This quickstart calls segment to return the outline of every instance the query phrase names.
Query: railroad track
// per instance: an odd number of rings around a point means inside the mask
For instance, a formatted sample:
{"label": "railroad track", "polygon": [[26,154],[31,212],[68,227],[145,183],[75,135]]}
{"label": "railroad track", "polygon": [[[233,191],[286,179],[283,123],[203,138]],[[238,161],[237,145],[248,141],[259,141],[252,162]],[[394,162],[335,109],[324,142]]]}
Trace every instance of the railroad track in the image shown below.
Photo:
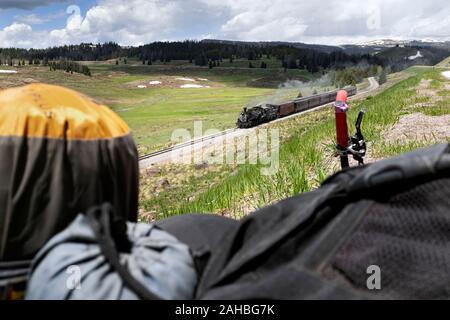
{"label": "railroad track", "polygon": [[[175,151],[194,146],[212,140],[234,133],[238,131],[247,132],[252,129],[259,127],[268,125],[268,124],[280,121],[283,121],[299,115],[323,108],[330,103],[313,108],[281,118],[272,121],[267,123],[264,123],[250,129],[240,129],[236,128],[228,129],[224,131],[214,134],[195,139],[172,146],[167,148],[143,155],[144,156],[139,157],[139,162],[142,163],[146,162],[150,165],[167,160],[168,159],[166,156]],[[369,80],[369,87],[356,94],[354,97],[370,92],[377,89],[379,85],[377,81],[372,77]],[[151,158],[155,160],[151,163]],[[157,158],[158,158],[159,156],[159,162]]]}
{"label": "railroad track", "polygon": [[203,142],[217,138],[229,134],[239,129],[236,128],[232,128],[218,133],[206,136],[202,136],[201,138],[195,139],[169,147],[165,149],[159,150],[139,157],[139,161],[142,161],[150,158],[168,153],[177,150],[181,149],[198,144],[198,143]]}

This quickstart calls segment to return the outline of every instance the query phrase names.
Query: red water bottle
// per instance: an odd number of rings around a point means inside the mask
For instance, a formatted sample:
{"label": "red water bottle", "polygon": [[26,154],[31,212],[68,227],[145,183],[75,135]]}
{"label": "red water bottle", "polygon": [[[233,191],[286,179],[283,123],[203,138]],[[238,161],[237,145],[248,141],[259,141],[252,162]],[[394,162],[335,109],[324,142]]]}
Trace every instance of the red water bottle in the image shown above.
{"label": "red water bottle", "polygon": [[346,151],[348,147],[348,143],[349,139],[347,121],[347,111],[349,108],[347,104],[347,100],[348,94],[346,90],[340,90],[337,94],[335,104],[334,103],[335,110],[336,128],[337,146],[337,150],[340,155],[341,167],[344,168],[349,167],[348,155]]}

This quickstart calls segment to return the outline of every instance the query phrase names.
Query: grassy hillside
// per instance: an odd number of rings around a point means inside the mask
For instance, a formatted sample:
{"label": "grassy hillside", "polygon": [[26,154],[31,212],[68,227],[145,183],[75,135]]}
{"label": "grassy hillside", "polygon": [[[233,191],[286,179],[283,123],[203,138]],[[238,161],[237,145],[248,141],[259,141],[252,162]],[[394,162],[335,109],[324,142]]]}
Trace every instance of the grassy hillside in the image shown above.
{"label": "grassy hillside", "polygon": [[[144,175],[141,202],[144,219],[161,217],[192,212],[213,212],[234,217],[239,217],[257,208],[290,196],[316,188],[327,176],[338,169],[338,160],[333,156],[335,131],[333,109],[329,108],[269,126],[281,130],[282,142],[280,150],[280,166],[276,175],[266,176],[261,174],[262,164],[255,165],[247,164],[231,167],[209,167],[202,174],[198,169],[187,168],[163,169],[155,178],[165,176],[171,184],[170,188],[160,189],[152,196],[147,195],[153,190],[149,183],[153,178]],[[353,123],[358,112],[363,106],[367,111],[363,126],[363,132],[368,142],[369,153],[366,160],[369,162],[441,141],[449,141],[450,135],[448,114],[450,114],[450,82],[441,76],[439,71],[429,68],[412,68],[401,74],[391,75],[391,81],[383,87],[391,86],[393,78],[398,79],[408,77],[382,92],[362,100],[352,102],[349,114],[350,123]],[[184,178],[177,174],[177,170],[191,173]],[[421,122],[437,124],[430,127],[422,127]],[[440,131],[432,132],[438,129],[437,123],[441,123]],[[413,123],[405,121],[413,116]],[[408,131],[412,127],[414,135]]]}
{"label": "grassy hillside", "polygon": [[450,57],[449,57],[445,59],[440,62],[441,63],[436,64],[436,67],[445,68],[449,68],[450,66]]}

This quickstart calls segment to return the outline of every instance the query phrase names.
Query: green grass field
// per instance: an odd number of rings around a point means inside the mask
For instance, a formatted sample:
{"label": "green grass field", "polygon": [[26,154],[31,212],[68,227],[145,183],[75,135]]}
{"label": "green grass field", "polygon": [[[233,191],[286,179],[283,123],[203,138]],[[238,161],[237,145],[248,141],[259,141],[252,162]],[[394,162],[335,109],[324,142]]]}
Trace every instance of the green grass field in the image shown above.
{"label": "green grass field", "polygon": [[[220,62],[218,67],[223,68],[234,68],[232,69],[241,68],[249,69],[249,64],[251,63],[254,69],[260,69],[262,62],[266,63],[267,69],[281,69],[281,61],[273,57],[268,58],[264,55],[261,59],[257,59],[251,60],[241,58],[239,59],[234,59],[230,62],[229,59],[224,59]],[[198,67],[191,63],[187,60],[173,60],[169,62],[162,62],[159,60],[155,60],[157,61],[152,61],[151,67]],[[148,59],[146,60],[146,64],[144,65],[141,60],[134,58],[128,58],[126,66],[147,66]],[[124,66],[124,59],[121,58],[117,59],[113,59],[108,61],[109,64],[115,65],[117,60],[119,60],[119,65]],[[103,62],[98,62],[97,64],[106,64]],[[95,64],[94,62],[88,62],[88,64]]]}
{"label": "green grass field", "polygon": [[118,104],[113,107],[119,114],[133,129],[135,139],[141,144],[151,147],[165,145],[174,129],[181,128],[193,129],[193,121],[202,121],[203,130],[213,128],[221,130],[233,127],[242,105],[259,96],[269,94],[271,90],[262,89],[240,88],[224,87],[226,88],[194,89],[154,89],[144,100],[131,105],[125,104]]}

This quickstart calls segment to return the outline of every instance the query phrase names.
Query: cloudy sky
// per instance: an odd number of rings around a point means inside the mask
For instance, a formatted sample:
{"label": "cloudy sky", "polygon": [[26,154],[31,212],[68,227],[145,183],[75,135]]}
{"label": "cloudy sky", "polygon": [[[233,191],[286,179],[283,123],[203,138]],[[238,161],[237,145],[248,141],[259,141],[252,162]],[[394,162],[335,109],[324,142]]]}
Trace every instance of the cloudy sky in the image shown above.
{"label": "cloudy sky", "polygon": [[0,47],[34,47],[39,48],[72,43],[114,41],[124,45],[138,45],[158,40],[175,40],[213,38],[236,40],[268,40],[331,44],[359,43],[381,38],[450,40],[450,7],[447,0],[327,0],[142,0],[0,0]]}

